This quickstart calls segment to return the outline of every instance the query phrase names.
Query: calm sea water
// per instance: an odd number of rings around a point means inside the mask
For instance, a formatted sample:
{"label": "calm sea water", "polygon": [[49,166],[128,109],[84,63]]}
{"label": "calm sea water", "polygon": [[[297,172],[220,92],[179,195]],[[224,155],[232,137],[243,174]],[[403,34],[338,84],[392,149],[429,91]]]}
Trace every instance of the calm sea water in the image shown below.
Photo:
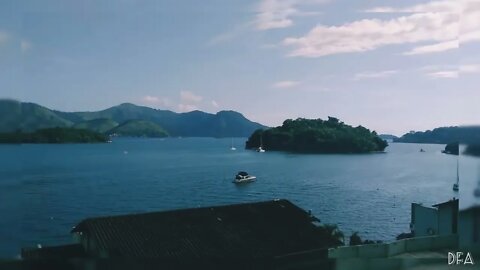
{"label": "calm sea water", "polygon": [[[408,231],[410,219],[410,204],[415,201],[429,205],[445,201],[455,196],[451,188],[456,176],[456,157],[439,153],[444,145],[391,144],[384,154],[344,155],[305,155],[276,152],[259,153],[243,149],[244,139],[235,139],[237,151],[230,151],[231,139],[196,138],[170,139],[117,139],[112,144],[72,145],[0,145],[0,257],[13,257],[18,255],[21,247],[28,246],[71,243],[70,229],[83,219],[89,217],[247,202],[286,198],[303,208],[308,209],[324,223],[336,223],[347,235],[356,230],[366,239],[390,241],[399,233]],[[241,169],[259,177],[257,182],[239,186],[231,183],[235,173]],[[426,153],[419,153],[420,148],[426,149]]]}

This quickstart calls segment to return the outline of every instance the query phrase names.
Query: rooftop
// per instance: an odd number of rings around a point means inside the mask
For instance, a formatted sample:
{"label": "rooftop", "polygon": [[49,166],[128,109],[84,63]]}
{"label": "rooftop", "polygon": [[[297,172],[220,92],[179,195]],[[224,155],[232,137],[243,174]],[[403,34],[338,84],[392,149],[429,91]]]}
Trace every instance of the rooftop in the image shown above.
{"label": "rooftop", "polygon": [[93,249],[88,248],[89,253],[99,257],[167,258],[171,259],[192,258],[266,258],[284,255],[301,251],[326,248],[317,228],[312,222],[317,220],[305,211],[286,200],[275,200],[264,202],[188,209],[169,211],[95,218],[89,218],[79,223],[71,232],[83,239],[95,243]]}

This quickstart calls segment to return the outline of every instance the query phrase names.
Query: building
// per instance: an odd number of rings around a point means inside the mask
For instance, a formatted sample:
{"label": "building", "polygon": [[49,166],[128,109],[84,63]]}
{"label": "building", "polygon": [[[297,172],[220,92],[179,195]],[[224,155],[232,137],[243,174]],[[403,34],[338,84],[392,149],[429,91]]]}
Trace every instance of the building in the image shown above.
{"label": "building", "polygon": [[443,203],[437,204],[432,207],[427,207],[416,203],[412,203],[411,210],[411,222],[410,227],[412,234],[416,237],[436,235],[448,235],[457,233],[458,215],[459,203],[458,199],[453,199]]}
{"label": "building", "polygon": [[307,212],[286,200],[275,200],[273,201],[167,211],[85,219],[75,226],[71,232],[76,243],[72,245],[23,249],[22,258],[26,261],[57,258],[72,259],[78,264],[92,259],[113,262],[126,260],[147,261],[155,265],[159,263],[178,263],[192,262],[187,268],[203,263],[226,263],[227,269],[247,263],[255,263],[255,268],[262,264],[261,269],[276,263],[283,266],[303,264],[311,262],[318,266],[328,264],[327,251],[333,243],[325,240],[332,236],[324,234],[316,224],[320,221]]}

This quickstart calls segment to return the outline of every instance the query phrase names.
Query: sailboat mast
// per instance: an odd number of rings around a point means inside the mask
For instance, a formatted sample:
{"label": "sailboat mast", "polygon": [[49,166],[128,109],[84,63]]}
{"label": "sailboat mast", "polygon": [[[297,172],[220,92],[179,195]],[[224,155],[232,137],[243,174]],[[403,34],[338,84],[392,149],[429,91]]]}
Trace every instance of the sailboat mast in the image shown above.
{"label": "sailboat mast", "polygon": [[457,186],[459,183],[459,159],[457,156]]}

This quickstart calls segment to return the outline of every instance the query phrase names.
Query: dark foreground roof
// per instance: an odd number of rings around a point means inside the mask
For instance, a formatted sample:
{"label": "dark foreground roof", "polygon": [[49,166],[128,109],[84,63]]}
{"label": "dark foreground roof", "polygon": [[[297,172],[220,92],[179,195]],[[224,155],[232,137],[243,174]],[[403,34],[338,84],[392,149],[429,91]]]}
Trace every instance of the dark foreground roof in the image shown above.
{"label": "dark foreground roof", "polygon": [[77,225],[72,231],[91,241],[95,241],[95,247],[86,251],[92,255],[101,257],[164,258],[177,259],[200,258],[268,258],[301,251],[316,249],[324,247],[318,236],[317,227],[312,223],[313,219],[308,213],[286,200],[277,200],[264,202],[159,212],[86,219]]}

